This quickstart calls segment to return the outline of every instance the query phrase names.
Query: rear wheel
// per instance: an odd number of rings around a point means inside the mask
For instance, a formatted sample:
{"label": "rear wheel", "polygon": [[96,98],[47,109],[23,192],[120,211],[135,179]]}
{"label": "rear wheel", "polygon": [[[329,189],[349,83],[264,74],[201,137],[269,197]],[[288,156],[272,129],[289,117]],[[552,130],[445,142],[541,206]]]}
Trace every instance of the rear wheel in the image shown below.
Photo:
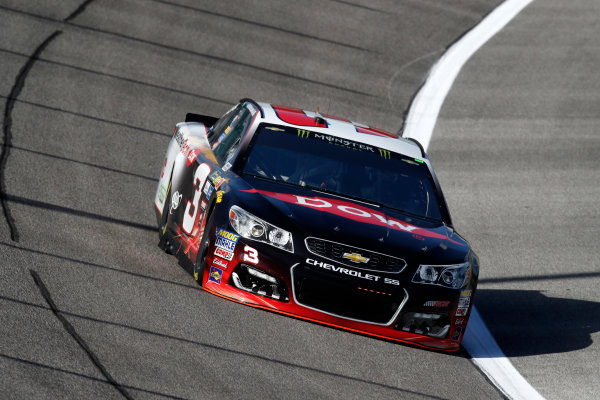
{"label": "rear wheel", "polygon": [[194,265],[193,274],[196,281],[202,286],[203,273],[205,268],[208,249],[210,235],[210,231],[213,227],[214,215],[214,209],[212,209],[207,222],[205,225],[204,231],[201,243],[199,248],[197,257],[196,261]]}
{"label": "rear wheel", "polygon": [[173,254],[172,246],[165,234],[167,229],[168,220],[169,212],[171,205],[171,185],[172,183],[170,179],[166,195],[165,204],[163,208],[162,214],[159,226],[159,247],[169,254]]}

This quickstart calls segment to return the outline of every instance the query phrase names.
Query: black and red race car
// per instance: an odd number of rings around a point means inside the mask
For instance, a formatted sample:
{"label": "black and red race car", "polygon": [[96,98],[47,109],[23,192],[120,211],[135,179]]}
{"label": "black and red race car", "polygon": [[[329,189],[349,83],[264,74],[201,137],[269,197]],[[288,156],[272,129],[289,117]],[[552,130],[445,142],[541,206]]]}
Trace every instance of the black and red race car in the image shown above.
{"label": "black and red race car", "polygon": [[478,259],[468,243],[454,230],[447,206],[429,160],[418,142],[350,121],[313,112],[244,99],[219,119],[203,115],[188,114],[185,122],[177,124],[167,151],[155,198],[161,248],[176,255],[183,264],[193,268],[194,276],[206,291],[245,304],[361,333],[435,349],[455,350],[459,348],[470,314],[478,278]]}

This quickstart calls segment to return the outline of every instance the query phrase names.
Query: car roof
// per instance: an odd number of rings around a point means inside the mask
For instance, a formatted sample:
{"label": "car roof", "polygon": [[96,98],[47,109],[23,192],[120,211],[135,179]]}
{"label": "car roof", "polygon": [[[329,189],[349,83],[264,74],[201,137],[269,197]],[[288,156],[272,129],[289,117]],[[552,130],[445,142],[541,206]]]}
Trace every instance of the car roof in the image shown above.
{"label": "car roof", "polygon": [[398,137],[391,133],[346,119],[290,107],[261,102],[256,102],[262,109],[262,122],[295,127],[299,129],[304,129],[345,139],[363,143],[415,158],[423,159],[427,158],[419,144],[409,139]]}

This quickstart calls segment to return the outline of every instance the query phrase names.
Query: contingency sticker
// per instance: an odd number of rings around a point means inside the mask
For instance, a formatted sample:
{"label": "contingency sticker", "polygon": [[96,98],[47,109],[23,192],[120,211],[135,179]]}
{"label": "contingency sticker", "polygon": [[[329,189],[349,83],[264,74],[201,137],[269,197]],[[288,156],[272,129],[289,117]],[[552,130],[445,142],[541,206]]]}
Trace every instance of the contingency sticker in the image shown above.
{"label": "contingency sticker", "polygon": [[235,252],[222,249],[223,248],[216,247],[214,253],[214,255],[218,256],[227,260],[232,260],[234,253]]}
{"label": "contingency sticker", "polygon": [[219,229],[215,242],[215,246],[224,250],[232,252],[234,251],[236,244],[240,236],[231,232],[227,231],[223,229]]}
{"label": "contingency sticker", "polygon": [[216,267],[212,266],[210,270],[209,277],[209,282],[213,282],[220,285],[223,272],[221,269]]}
{"label": "contingency sticker", "polygon": [[451,338],[452,341],[458,341],[463,328],[459,326],[460,327],[456,327]]}
{"label": "contingency sticker", "polygon": [[213,264],[220,267],[227,270],[228,262],[224,260],[217,257],[214,257],[213,260]]}

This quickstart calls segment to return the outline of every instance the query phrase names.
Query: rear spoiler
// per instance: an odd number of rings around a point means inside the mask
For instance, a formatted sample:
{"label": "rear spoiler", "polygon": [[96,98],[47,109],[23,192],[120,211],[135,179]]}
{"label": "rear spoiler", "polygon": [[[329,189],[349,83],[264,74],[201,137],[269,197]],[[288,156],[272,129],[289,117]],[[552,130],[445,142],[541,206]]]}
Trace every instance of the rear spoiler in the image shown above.
{"label": "rear spoiler", "polygon": [[186,115],[185,122],[199,122],[204,124],[207,128],[211,127],[217,122],[219,118],[205,115],[191,113],[187,113]]}

